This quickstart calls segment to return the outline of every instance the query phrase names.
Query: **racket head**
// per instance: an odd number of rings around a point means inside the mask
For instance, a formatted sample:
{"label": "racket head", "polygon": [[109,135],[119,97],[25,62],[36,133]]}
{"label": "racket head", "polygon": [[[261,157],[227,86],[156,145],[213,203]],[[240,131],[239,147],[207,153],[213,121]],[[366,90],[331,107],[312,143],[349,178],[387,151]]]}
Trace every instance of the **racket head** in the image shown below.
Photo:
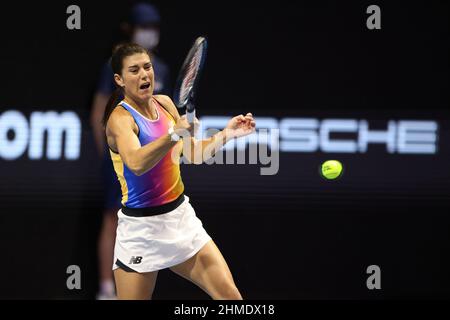
{"label": "racket head", "polygon": [[182,108],[186,107],[188,111],[193,111],[194,105],[192,102],[201,71],[205,63],[207,47],[207,41],[205,37],[198,37],[195,41],[188,53],[181,68],[176,82],[173,99],[178,108]]}

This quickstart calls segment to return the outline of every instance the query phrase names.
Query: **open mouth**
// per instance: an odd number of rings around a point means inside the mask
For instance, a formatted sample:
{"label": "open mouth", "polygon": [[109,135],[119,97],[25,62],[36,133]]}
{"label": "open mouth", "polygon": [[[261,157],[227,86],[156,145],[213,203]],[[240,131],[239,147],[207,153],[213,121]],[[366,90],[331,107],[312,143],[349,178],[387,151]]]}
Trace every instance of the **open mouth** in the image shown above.
{"label": "open mouth", "polygon": [[139,87],[141,90],[145,90],[149,88],[150,87],[150,83],[148,82],[143,84]]}

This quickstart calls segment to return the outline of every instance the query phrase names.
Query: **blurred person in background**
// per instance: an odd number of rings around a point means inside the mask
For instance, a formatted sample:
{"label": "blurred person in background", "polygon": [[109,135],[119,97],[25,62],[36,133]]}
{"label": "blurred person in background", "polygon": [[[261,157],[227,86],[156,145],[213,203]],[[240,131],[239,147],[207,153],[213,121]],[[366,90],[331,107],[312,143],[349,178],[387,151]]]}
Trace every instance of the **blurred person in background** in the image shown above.
{"label": "blurred person in background", "polygon": [[[114,79],[110,61],[107,61],[102,69],[93,101],[90,120],[98,153],[102,160],[101,171],[104,194],[101,230],[98,240],[99,288],[97,299],[104,300],[116,298],[113,274],[111,269],[117,224],[117,212],[121,206],[121,194],[120,185],[111,162],[107,145],[105,141],[105,134],[102,122],[102,118],[109,98],[115,89]],[[128,21],[121,25],[121,30],[125,36],[126,41],[136,43],[147,49],[151,57],[155,79],[154,90],[155,94],[170,94],[169,68],[155,53],[160,37],[160,15],[155,6],[141,1],[131,8]]]}

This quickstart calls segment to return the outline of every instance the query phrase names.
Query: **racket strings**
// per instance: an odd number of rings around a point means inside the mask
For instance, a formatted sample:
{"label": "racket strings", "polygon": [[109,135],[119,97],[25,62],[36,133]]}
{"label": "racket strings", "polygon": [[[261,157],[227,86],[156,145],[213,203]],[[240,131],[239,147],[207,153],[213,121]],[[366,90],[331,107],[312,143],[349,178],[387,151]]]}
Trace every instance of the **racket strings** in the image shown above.
{"label": "racket strings", "polygon": [[193,86],[196,76],[200,67],[200,65],[203,49],[202,51],[202,47],[199,47],[193,56],[187,67],[185,76],[182,82],[182,84],[180,90],[180,97],[182,101],[188,98],[187,94],[188,95],[192,86]]}
{"label": "racket strings", "polygon": [[178,76],[174,93],[174,101],[178,108],[186,107],[188,109],[193,107],[194,92],[198,79],[198,75],[201,73],[206,55],[207,45],[206,39],[202,37],[198,37],[189,51]]}

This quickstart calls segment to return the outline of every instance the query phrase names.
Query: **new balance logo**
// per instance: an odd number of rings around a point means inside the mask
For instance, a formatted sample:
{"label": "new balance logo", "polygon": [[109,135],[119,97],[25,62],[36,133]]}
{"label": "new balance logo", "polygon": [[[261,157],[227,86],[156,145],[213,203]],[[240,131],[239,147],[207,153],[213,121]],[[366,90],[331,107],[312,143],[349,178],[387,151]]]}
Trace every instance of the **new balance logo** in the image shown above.
{"label": "new balance logo", "polygon": [[132,256],[130,260],[129,264],[140,264],[142,260],[142,256]]}

